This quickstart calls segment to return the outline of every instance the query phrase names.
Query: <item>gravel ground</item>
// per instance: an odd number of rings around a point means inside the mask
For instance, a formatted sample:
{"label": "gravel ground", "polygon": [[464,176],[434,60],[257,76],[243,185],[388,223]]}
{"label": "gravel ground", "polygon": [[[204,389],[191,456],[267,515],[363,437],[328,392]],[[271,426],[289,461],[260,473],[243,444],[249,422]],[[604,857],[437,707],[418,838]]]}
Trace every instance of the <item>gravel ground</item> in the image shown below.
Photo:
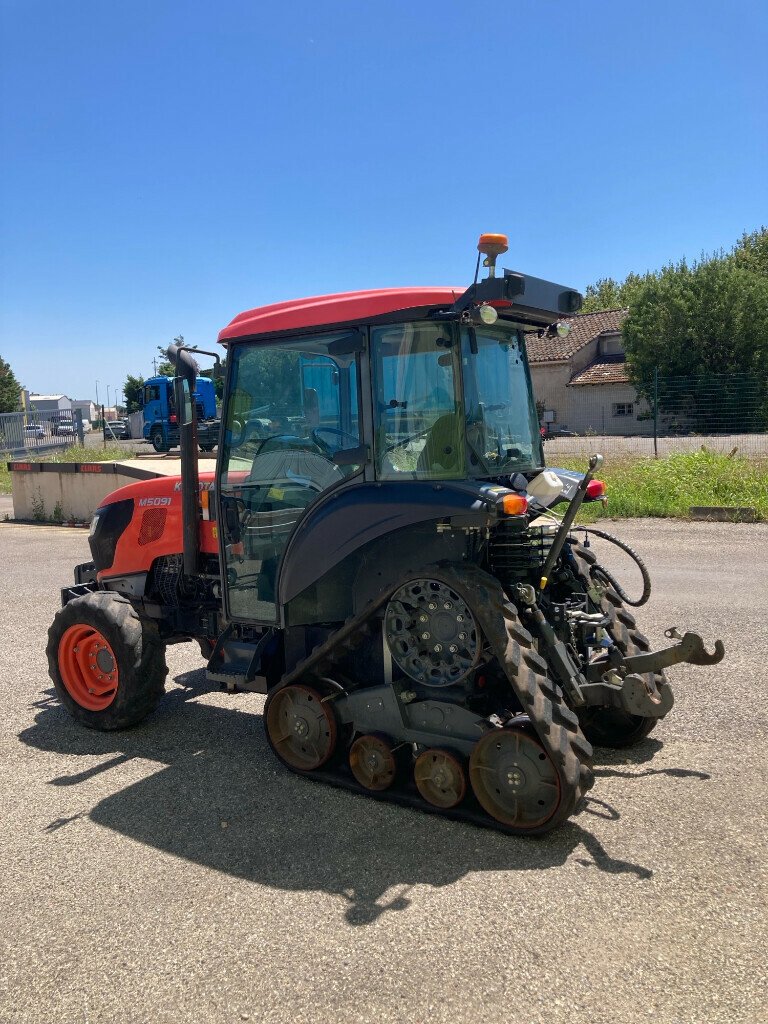
{"label": "gravel ground", "polygon": [[609,1022],[754,1023],[766,1020],[765,684],[768,625],[765,615],[768,526],[645,521],[613,524],[616,533],[643,552],[654,578],[654,593],[640,620],[656,645],[669,625],[689,626],[726,642],[727,660],[719,667],[671,669],[678,704],[649,740],[630,753],[598,752],[597,782],[584,814],[540,840],[516,839],[372,801],[289,775],[270,756],[261,730],[262,697],[207,692],[197,649],[188,643],[169,650],[172,685],[158,711],[144,725],[123,734],[93,734],[74,725],[52,696],[44,655],[45,634],[73,564],[88,557],[85,531],[0,524],[3,633],[0,670],[0,908],[0,1022],[291,1022],[402,1021]]}

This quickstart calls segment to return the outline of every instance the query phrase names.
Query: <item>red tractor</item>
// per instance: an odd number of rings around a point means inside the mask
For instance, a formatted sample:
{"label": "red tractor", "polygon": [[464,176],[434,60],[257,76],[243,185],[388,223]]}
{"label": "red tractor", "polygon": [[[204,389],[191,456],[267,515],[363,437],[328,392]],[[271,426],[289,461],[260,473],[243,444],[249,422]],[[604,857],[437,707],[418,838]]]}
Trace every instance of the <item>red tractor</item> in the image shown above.
{"label": "red tractor", "polygon": [[526,333],[555,334],[582,303],[578,292],[519,273],[496,273],[496,257],[507,249],[504,235],[483,235],[478,246],[489,276],[464,288],[424,287],[345,293],[276,304],[243,312],[219,333],[227,358],[222,434],[215,473],[198,474],[195,405],[196,364],[188,348],[172,346],[182,447],[181,476],[128,485],[108,496],[94,517],[89,540],[94,561],[77,567],[49,633],[48,667],[62,704],[86,727],[109,730],[135,725],[153,710],[164,693],[166,643],[198,641],[213,685],[267,694],[263,723],[274,754],[293,771],[372,795],[515,833],[543,833],[569,818],[593,783],[591,743],[620,747],[641,741],[673,705],[663,668],[677,662],[710,663],[723,658],[721,643],[711,655],[692,632],[653,654],[611,577],[571,529],[580,504],[603,496],[595,455],[585,475],[546,470],[525,348]]}

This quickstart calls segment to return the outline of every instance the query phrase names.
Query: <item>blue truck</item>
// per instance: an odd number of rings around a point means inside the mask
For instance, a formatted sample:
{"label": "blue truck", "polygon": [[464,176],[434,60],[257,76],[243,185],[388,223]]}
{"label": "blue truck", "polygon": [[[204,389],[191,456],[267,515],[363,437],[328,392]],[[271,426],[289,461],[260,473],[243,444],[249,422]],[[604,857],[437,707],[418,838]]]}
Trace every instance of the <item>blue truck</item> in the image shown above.
{"label": "blue truck", "polygon": [[[166,376],[155,376],[145,381],[141,394],[142,398],[143,437],[150,441],[157,452],[166,452],[179,444],[179,428],[175,405],[174,378]],[[210,451],[218,444],[221,425],[217,413],[214,382],[206,377],[198,377],[196,383],[196,408],[198,427],[198,440],[201,451]]]}

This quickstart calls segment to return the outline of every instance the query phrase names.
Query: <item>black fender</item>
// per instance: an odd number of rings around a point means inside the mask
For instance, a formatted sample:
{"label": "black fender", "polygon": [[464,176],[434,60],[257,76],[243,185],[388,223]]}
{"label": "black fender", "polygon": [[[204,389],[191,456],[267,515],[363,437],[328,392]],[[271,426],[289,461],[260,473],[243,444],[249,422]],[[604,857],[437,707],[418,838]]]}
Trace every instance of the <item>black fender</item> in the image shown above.
{"label": "black fender", "polygon": [[363,482],[333,490],[310,506],[296,525],[284,552],[278,572],[277,591],[280,604],[284,606],[307,588],[321,579],[345,558],[376,540],[403,529],[432,521],[445,520],[455,528],[475,528],[490,527],[497,521],[496,498],[488,484],[481,482],[417,481]]}

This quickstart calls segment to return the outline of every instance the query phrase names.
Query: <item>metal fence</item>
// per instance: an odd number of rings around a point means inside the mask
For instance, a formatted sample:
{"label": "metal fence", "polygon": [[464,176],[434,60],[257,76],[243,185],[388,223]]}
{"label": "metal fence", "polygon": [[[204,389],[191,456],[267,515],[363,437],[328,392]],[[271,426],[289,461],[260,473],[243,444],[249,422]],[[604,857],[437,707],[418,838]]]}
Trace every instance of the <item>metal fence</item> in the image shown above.
{"label": "metal fence", "polygon": [[713,374],[684,377],[663,377],[657,373],[642,392],[628,384],[569,385],[564,390],[562,421],[543,428],[548,463],[558,456],[585,456],[595,451],[612,456],[664,456],[673,453],[706,449],[728,454],[732,452],[751,457],[768,458],[768,381],[746,374]]}
{"label": "metal fence", "polygon": [[68,447],[76,443],[84,444],[84,428],[82,414],[78,409],[73,412],[64,410],[55,412],[15,413],[0,414],[0,452],[6,453],[12,458],[16,459],[34,455],[47,455]]}

